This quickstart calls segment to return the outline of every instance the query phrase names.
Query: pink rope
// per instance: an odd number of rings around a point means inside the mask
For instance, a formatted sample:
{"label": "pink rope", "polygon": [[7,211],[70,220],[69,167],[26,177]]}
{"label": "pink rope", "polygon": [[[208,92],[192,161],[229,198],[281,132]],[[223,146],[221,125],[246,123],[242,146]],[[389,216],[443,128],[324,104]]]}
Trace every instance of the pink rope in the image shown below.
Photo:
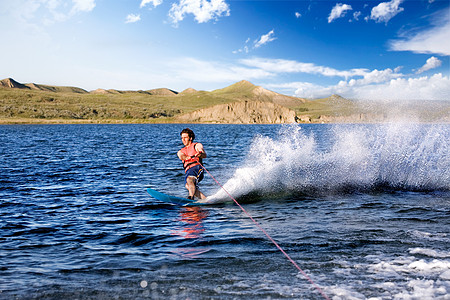
{"label": "pink rope", "polygon": [[204,166],[202,166],[204,169],[213,179],[226,193],[239,207],[254,223],[266,236],[284,255],[299,271],[317,290],[325,299],[330,300],[330,299],[323,291],[298,265],[279,245],[260,225],[238,202],[230,193],[226,190]]}

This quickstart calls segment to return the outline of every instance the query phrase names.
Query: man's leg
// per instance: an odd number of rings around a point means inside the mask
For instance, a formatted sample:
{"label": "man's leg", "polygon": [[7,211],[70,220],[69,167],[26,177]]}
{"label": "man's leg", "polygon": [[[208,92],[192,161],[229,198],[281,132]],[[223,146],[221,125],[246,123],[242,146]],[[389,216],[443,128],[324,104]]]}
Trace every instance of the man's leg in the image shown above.
{"label": "man's leg", "polygon": [[196,189],[195,192],[195,194],[194,194],[197,198],[202,199],[206,199],[206,196],[198,189]]}
{"label": "man's leg", "polygon": [[203,179],[204,175],[204,169],[202,168],[200,168],[197,175],[196,180],[198,180],[194,183],[196,183],[195,197],[197,197],[199,199],[206,199],[206,196],[199,190],[198,186],[198,182],[199,182]]}
{"label": "man's leg", "polygon": [[186,187],[188,191],[189,195],[192,199],[196,192],[196,177],[192,176],[188,176],[186,179]]}

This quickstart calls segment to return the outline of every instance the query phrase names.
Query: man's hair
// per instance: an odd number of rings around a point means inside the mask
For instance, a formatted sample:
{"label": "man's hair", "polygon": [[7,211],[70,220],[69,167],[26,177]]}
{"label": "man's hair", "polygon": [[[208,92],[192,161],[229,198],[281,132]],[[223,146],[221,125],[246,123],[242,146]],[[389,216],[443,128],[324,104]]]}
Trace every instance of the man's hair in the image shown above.
{"label": "man's hair", "polygon": [[183,133],[187,133],[188,135],[192,140],[192,142],[195,138],[195,135],[193,131],[191,129],[187,128],[186,128],[182,130],[180,134],[181,136]]}

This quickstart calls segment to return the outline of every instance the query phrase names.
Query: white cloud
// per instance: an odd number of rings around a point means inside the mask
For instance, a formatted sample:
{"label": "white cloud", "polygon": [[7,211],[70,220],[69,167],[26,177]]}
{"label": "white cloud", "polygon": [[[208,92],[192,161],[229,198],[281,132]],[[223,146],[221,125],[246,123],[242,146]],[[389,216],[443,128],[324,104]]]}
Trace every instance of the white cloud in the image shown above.
{"label": "white cloud", "polygon": [[276,37],[274,37],[274,30],[271,30],[270,32],[262,36],[253,42],[253,47],[249,47],[248,44],[250,42],[250,38],[247,39],[244,46],[241,48],[232,52],[235,54],[238,53],[248,53],[253,49],[259,48],[260,47],[276,39]]}
{"label": "white cloud", "polygon": [[[38,11],[42,6],[48,9],[48,11],[55,11],[55,4],[51,3],[43,3],[35,1],[17,0],[15,1],[0,1],[0,9],[1,21],[8,19],[12,19],[16,22],[24,24],[35,18]],[[44,14],[47,15],[47,13]]]}
{"label": "white cloud", "polygon": [[424,30],[414,34],[401,40],[390,41],[390,46],[391,50],[398,51],[411,51],[417,53],[439,54],[444,55],[450,55],[450,43],[447,42],[450,36],[450,17],[446,8],[445,11],[441,12],[439,17],[435,17],[435,26],[429,29]]}
{"label": "white cloud", "polygon": [[295,12],[296,19],[297,18],[303,17],[302,16],[299,12]]}
{"label": "white cloud", "polygon": [[348,82],[348,86],[358,86],[371,84],[376,83],[380,83],[388,81],[392,79],[403,77],[403,75],[396,72],[389,68],[388,69],[382,70],[378,70],[376,69],[371,71],[364,74],[362,79],[352,79]]}
{"label": "white cloud", "polygon": [[378,100],[450,100],[450,78],[439,73],[429,77],[427,76],[416,78],[402,78],[394,79],[384,83],[373,85],[362,86],[353,90],[349,91],[348,96],[355,99]]}
{"label": "white cloud", "polygon": [[[309,82],[291,82],[279,84],[267,84],[265,87],[285,90],[287,94],[294,89],[297,97],[314,99],[327,97],[333,94],[338,94],[346,98],[352,99],[369,100],[450,100],[450,78],[439,73],[431,76],[417,77],[407,76],[401,73],[400,74],[401,66],[394,69],[389,68],[382,70],[355,69],[347,70],[337,70],[332,68],[294,61],[279,59],[252,58],[240,60],[240,63],[249,67],[258,68],[274,76],[284,73],[298,73],[317,74],[330,77],[334,76],[345,77],[345,80],[341,80],[336,84],[327,86]],[[439,65],[440,61],[435,58],[429,58],[427,62],[421,69],[430,69]]]}
{"label": "white cloud", "polygon": [[251,68],[239,66],[240,65],[219,63],[215,61],[205,61],[192,58],[179,58],[170,62],[168,67],[171,71],[171,74],[175,74],[174,77],[181,78],[189,78],[194,81],[201,82],[209,82],[207,83],[215,82],[221,84],[224,82],[234,82],[242,80],[244,78],[250,80],[270,77],[275,75],[267,71],[257,68]]}
{"label": "white cloud", "polygon": [[418,74],[419,74],[432,69],[439,67],[442,63],[439,59],[433,56],[426,61],[426,63],[415,73]]}
{"label": "white cloud", "polygon": [[389,80],[384,82],[375,83],[364,83],[360,81],[358,85],[353,85],[349,82],[342,81],[333,86],[323,86],[305,82],[292,83],[290,87],[296,87],[295,95],[299,97],[315,99],[320,98],[327,97],[333,94],[338,94],[346,98],[362,100],[450,100],[450,78],[439,73],[429,77],[427,76],[416,78],[398,78]]}
{"label": "white cloud", "polygon": [[369,71],[366,69],[356,69],[346,70],[342,71],[327,67],[314,65],[316,64],[299,62],[291,60],[279,59],[252,58],[250,59],[242,59],[240,62],[245,65],[252,67],[256,67],[264,70],[268,72],[279,73],[297,73],[318,74],[329,77],[334,77],[334,76],[346,78],[356,76],[363,76]]}
{"label": "white cloud", "polygon": [[142,0],[140,6],[140,8],[142,8],[146,6],[146,5],[150,3],[154,5],[152,6],[155,7],[161,4],[162,4],[163,0]]}
{"label": "white cloud", "polygon": [[248,46],[246,45],[243,46],[243,47],[237,50],[231,52],[235,54],[240,53],[249,53],[249,51],[250,51]]}
{"label": "white cloud", "polygon": [[95,0],[73,0],[71,1],[75,4],[74,5],[72,9],[72,13],[83,12],[89,12],[93,10],[96,5],[95,2]]}
{"label": "white cloud", "polygon": [[254,46],[255,48],[259,48],[259,47],[268,43],[275,40],[276,39],[274,36],[274,30],[271,30],[270,32],[266,34],[261,36],[259,39],[255,41]]}
{"label": "white cloud", "polygon": [[126,23],[134,23],[140,21],[141,19],[139,14],[135,15],[136,14],[129,14],[126,18],[125,24]]}
{"label": "white cloud", "polygon": [[184,19],[187,14],[193,14],[195,19],[199,23],[204,23],[209,21],[213,19],[217,20],[220,16],[229,16],[230,10],[228,4],[223,0],[180,0],[180,3],[174,3],[171,8],[169,12],[169,16],[174,24],[176,24]]}
{"label": "white cloud", "polygon": [[353,16],[356,21],[359,21],[359,17],[360,17],[362,13],[359,11],[355,12],[354,11]]}
{"label": "white cloud", "polygon": [[379,23],[384,22],[386,23],[396,15],[404,10],[404,8],[398,6],[404,1],[402,0],[392,0],[389,2],[383,2],[373,8],[372,9],[370,19],[374,20]]}
{"label": "white cloud", "polygon": [[328,23],[330,23],[336,19],[340,18],[344,16],[348,10],[352,10],[352,7],[350,6],[351,5],[338,3],[333,8],[328,18]]}
{"label": "white cloud", "polygon": [[66,21],[78,13],[83,12],[91,12],[96,6],[95,0],[72,0],[72,6],[58,0],[16,0],[14,1],[0,1],[0,14],[3,13],[9,17],[14,19],[14,21],[27,26],[35,26],[50,25],[56,22],[62,22]]}
{"label": "white cloud", "polygon": [[283,89],[290,90],[295,89],[295,96],[302,98],[312,99],[316,99],[324,97],[327,97],[331,95],[328,91],[324,91],[325,87],[313,83],[307,82],[290,82],[292,83],[276,84],[268,84],[264,86],[270,89]]}

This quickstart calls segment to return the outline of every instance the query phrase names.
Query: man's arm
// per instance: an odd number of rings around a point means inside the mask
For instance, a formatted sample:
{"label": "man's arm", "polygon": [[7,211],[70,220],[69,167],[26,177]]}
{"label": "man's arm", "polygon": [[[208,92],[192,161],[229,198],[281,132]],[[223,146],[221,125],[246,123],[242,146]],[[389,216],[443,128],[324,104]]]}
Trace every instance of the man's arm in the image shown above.
{"label": "man's arm", "polygon": [[185,154],[180,150],[179,150],[177,154],[177,156],[178,156],[180,160],[185,161],[185,160],[190,158],[190,156],[188,156]]}
{"label": "man's arm", "polygon": [[207,156],[207,155],[204,149],[202,144],[201,143],[197,143],[195,146],[195,150],[199,153],[196,156],[200,158],[206,158]]}

